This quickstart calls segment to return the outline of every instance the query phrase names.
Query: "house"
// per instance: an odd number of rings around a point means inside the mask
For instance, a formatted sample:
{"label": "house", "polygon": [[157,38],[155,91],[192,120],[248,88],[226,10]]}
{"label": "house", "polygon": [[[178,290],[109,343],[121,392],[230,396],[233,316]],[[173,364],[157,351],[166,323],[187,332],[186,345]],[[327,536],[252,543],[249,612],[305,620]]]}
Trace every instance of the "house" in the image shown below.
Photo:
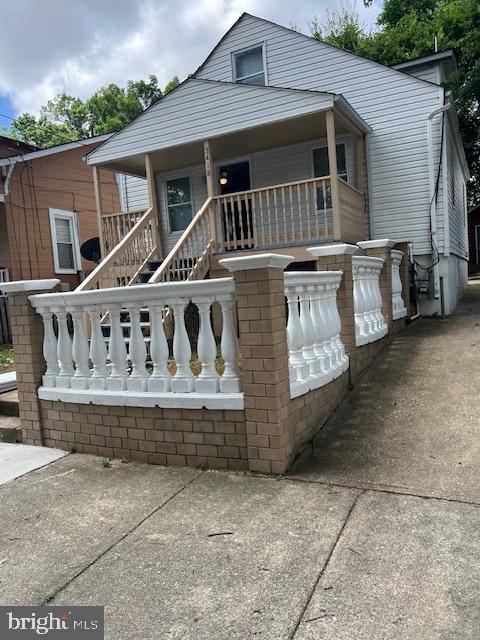
{"label": "house", "polygon": [[[244,13],[191,77],[85,156],[95,184],[100,251],[103,259],[72,292],[58,292],[55,278],[6,284],[12,319],[12,336],[21,373],[18,384],[23,441],[98,455],[164,464],[283,473],[361,378],[363,371],[382,355],[385,343],[417,315],[410,303],[410,253],[415,263],[420,307],[425,314],[453,310],[466,278],[465,181],[468,177],[452,101],[439,82],[455,61],[450,53],[432,56],[404,69],[392,69],[347,53],[270,22]],[[135,199],[146,182],[149,206],[134,215],[106,210],[105,173],[119,172],[139,179],[121,197]]]}
{"label": "house", "polygon": [[[110,136],[105,135],[43,149],[5,138],[0,139],[0,173],[3,179],[0,185],[0,266],[11,280],[57,277],[70,288],[75,288],[87,273],[95,267],[95,262],[86,259],[80,255],[80,247],[84,241],[98,236],[98,224],[95,200],[95,190],[91,171],[82,160],[84,155],[106,140]],[[132,199],[128,194],[131,180],[113,172],[104,172],[102,183],[102,211],[107,214],[126,212]]]}
{"label": "house", "polygon": [[[161,281],[176,259],[176,277],[202,277],[210,270],[216,271],[219,256],[237,251],[255,251],[271,248],[295,253],[298,263],[309,261],[302,247],[309,243],[386,238],[411,241],[421,313],[439,313],[442,303],[447,313],[455,307],[467,279],[467,247],[465,183],[469,176],[453,101],[441,84],[456,65],[452,51],[436,54],[391,68],[332,47],[264,19],[243,14],[189,79],[141,114],[138,118],[86,156],[96,172],[108,168],[147,178],[153,217],[141,224],[154,225],[148,251],[137,255],[132,276],[135,283],[151,257],[150,281]],[[187,226],[200,217],[211,225],[208,237],[195,226]],[[115,247],[119,238],[111,237],[105,245],[105,255]],[[183,245],[171,252],[183,236]],[[196,253],[203,263],[196,268]]]}
{"label": "house", "polygon": [[468,232],[469,254],[469,272],[477,274],[480,270],[480,205],[476,205],[468,211]]}

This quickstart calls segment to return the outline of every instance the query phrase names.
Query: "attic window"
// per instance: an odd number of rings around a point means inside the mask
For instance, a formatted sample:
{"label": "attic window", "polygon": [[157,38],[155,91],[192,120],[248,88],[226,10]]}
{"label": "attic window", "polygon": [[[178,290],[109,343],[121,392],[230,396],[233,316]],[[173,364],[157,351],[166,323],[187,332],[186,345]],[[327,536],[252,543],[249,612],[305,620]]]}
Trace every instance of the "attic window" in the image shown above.
{"label": "attic window", "polygon": [[233,54],[233,63],[234,79],[236,83],[258,85],[266,85],[265,77],[264,58],[263,46],[258,46],[254,48]]}

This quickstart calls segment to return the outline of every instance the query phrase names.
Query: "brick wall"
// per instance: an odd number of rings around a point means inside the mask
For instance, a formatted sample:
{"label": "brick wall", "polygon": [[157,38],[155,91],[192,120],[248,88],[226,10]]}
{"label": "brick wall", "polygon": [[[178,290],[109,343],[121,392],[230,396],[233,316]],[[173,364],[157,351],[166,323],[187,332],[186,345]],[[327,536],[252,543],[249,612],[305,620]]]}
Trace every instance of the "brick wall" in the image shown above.
{"label": "brick wall", "polygon": [[248,470],[245,416],[244,411],[216,410],[168,409],[133,407],[115,407],[46,401],[42,399],[40,403],[45,445],[112,458],[120,458],[163,465],[190,466],[198,467],[204,465],[214,469]]}

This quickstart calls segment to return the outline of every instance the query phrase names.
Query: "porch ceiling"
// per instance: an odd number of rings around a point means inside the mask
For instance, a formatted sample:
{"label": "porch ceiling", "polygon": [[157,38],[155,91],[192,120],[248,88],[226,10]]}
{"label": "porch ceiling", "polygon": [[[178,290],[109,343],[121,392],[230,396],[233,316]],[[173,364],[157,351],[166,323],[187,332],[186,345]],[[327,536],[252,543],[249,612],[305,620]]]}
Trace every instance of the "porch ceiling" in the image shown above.
{"label": "porch ceiling", "polygon": [[336,131],[340,133],[355,130],[362,133],[369,128],[343,97],[334,94],[272,87],[263,87],[190,79],[150,108],[129,125],[87,156],[87,163],[140,175],[145,173],[145,154],[150,152],[154,172],[176,169],[201,163],[203,159],[203,140],[210,139],[214,158],[229,157],[325,136],[325,111],[335,109]]}

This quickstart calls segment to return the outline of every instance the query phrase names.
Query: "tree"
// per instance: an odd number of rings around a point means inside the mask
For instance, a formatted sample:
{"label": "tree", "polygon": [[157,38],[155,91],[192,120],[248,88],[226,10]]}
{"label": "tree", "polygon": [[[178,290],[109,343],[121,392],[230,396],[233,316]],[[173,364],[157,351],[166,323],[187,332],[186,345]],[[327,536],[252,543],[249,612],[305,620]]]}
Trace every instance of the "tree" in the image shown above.
{"label": "tree", "polygon": [[155,75],[150,75],[148,80],[128,81],[125,89],[113,83],[101,88],[85,100],[61,92],[41,108],[38,118],[26,112],[14,119],[7,135],[43,147],[51,146],[79,139],[117,131],[126,125],[152,104],[180,84],[177,77],[172,78],[162,92]]}
{"label": "tree", "polygon": [[[470,203],[480,201],[480,5],[478,0],[385,0],[377,24],[378,30],[366,33],[353,9],[348,7],[327,14],[327,24],[319,26],[317,21],[312,24],[312,36],[328,43],[388,65],[398,63],[433,53],[436,37],[439,50],[455,49],[459,69],[447,80],[446,88],[451,90],[459,116],[460,126],[472,177],[468,190]],[[363,0],[366,5],[371,4],[371,0]]]}

